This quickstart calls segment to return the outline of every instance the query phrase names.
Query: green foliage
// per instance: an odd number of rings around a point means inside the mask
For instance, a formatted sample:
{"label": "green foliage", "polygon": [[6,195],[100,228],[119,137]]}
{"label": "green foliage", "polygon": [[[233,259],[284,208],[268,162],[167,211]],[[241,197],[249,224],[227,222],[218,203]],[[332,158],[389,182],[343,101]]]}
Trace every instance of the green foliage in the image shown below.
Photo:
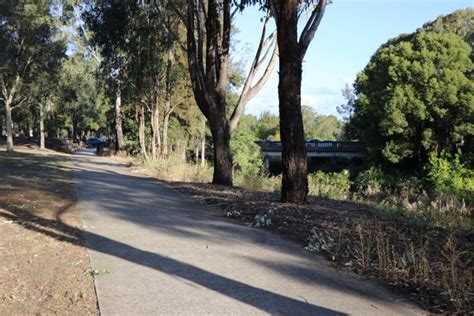
{"label": "green foliage", "polygon": [[[64,56],[65,44],[56,35],[58,30],[50,13],[47,5],[36,3],[27,3],[15,1],[9,1],[0,3],[0,41],[0,79],[3,88],[2,93],[11,94],[14,106],[27,100],[32,102],[32,98],[42,98],[49,90],[44,84],[48,85],[57,71]],[[4,95],[3,99],[8,98]]]}
{"label": "green foliage", "polygon": [[80,130],[92,130],[96,131],[106,126],[106,112],[110,105],[100,84],[100,81],[96,79],[94,72],[95,70],[94,65],[79,55],[76,55],[64,62],[61,74],[59,88],[60,94],[55,111],[57,119],[56,123],[60,123],[59,127],[73,128],[75,131]]}
{"label": "green foliage", "polygon": [[[238,170],[244,173],[257,174],[261,171],[263,164],[261,149],[255,142],[257,138],[254,130],[245,127],[245,122],[233,133],[231,140],[231,146],[233,157],[234,167]],[[241,118],[245,121],[246,117]]]}
{"label": "green foliage", "polygon": [[439,195],[446,194],[451,194],[461,199],[467,199],[469,203],[474,201],[474,170],[467,168],[461,163],[459,154],[455,154],[454,157],[444,153],[439,155],[432,154],[429,159],[429,163],[426,168],[427,179],[433,187],[434,191]]}
{"label": "green foliage", "polygon": [[311,195],[320,196],[328,198],[341,199],[347,199],[349,196],[349,192],[351,184],[349,177],[349,173],[346,169],[339,173],[326,173],[319,171],[308,176],[309,194]]}
{"label": "green foliage", "polygon": [[259,140],[280,140],[279,123],[279,118],[275,115],[268,111],[264,111],[260,116],[257,123],[256,128],[256,135]]}
{"label": "green foliage", "polygon": [[360,173],[356,178],[354,182],[354,185],[358,192],[363,192],[369,190],[380,190],[385,187],[386,187],[387,183],[387,176],[384,172],[380,167],[370,167],[370,168]]}
{"label": "green foliage", "polygon": [[433,32],[448,33],[452,33],[457,35],[461,37],[473,48],[474,40],[474,9],[461,9],[447,15],[441,16],[432,22],[426,23],[423,27],[424,30],[428,30]]}
{"label": "green foliage", "polygon": [[379,48],[365,69],[358,76],[355,84],[356,98],[353,115],[350,120],[352,138],[357,138],[367,143],[371,157],[376,160],[394,163],[406,162],[418,167],[428,161],[429,153],[449,150],[465,139],[474,136],[474,83],[472,79],[473,62],[470,57],[471,49],[460,37],[451,33],[421,31],[417,33],[403,36],[391,41]]}
{"label": "green foliage", "polygon": [[320,115],[312,108],[308,106],[302,106],[302,110],[303,120],[305,135],[305,139],[335,140],[339,139],[342,133],[343,123],[336,116],[332,115]]}

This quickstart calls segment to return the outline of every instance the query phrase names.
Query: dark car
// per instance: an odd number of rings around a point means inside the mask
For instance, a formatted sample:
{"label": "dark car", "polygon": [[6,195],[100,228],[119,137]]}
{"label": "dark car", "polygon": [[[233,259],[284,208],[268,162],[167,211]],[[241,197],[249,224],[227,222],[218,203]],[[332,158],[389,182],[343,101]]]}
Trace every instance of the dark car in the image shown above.
{"label": "dark car", "polygon": [[87,147],[97,147],[97,145],[102,144],[106,144],[106,141],[104,139],[96,137],[92,138],[90,138],[86,140],[86,143]]}

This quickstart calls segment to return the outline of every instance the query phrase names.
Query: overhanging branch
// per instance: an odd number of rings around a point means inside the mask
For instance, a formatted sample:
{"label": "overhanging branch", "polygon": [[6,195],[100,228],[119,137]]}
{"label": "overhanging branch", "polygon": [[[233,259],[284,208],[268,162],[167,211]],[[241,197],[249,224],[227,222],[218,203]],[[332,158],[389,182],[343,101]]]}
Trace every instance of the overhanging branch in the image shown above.
{"label": "overhanging branch", "polygon": [[328,1],[326,0],[319,0],[318,4],[314,8],[311,15],[304,28],[299,40],[300,54],[301,59],[304,57],[309,45],[312,40],[323,17]]}

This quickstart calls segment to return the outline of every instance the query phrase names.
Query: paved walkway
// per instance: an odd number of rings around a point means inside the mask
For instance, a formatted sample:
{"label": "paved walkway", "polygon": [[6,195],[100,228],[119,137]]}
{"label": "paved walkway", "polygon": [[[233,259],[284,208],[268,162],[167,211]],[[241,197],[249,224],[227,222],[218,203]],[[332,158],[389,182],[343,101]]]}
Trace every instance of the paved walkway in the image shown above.
{"label": "paved walkway", "polygon": [[328,266],[326,261],[277,236],[263,230],[246,227],[196,203],[175,190],[167,188],[149,178],[129,174],[126,167],[109,159],[91,156],[84,152],[80,152],[74,156],[79,201],[86,232],[86,240],[93,268],[99,272],[95,279],[101,315],[210,314],[218,315],[227,314],[239,315],[260,314],[313,315],[400,315],[419,314],[420,310],[380,285],[350,274],[336,271]]}

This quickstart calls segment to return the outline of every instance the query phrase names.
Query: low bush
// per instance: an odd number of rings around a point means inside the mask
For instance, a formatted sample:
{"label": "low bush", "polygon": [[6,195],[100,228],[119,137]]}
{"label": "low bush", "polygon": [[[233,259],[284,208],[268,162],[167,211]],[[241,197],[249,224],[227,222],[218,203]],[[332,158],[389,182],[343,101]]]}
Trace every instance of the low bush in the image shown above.
{"label": "low bush", "polygon": [[346,169],[339,173],[325,173],[320,171],[313,173],[308,176],[308,180],[309,194],[328,198],[341,199],[347,199],[349,196],[349,194],[351,183],[349,179],[349,173]]}
{"label": "low bush", "polygon": [[366,193],[367,195],[371,195],[375,192],[380,192],[383,188],[387,186],[387,178],[385,174],[380,167],[372,167],[360,173],[356,178],[354,182],[354,187],[357,192]]}
{"label": "low bush", "polygon": [[426,177],[432,187],[433,192],[438,196],[448,195],[452,195],[460,199],[464,199],[469,204],[474,202],[474,170],[467,168],[460,160],[460,156],[458,153],[453,157],[447,154],[443,153],[440,156],[434,155],[430,157],[428,165],[425,170],[426,172]]}

